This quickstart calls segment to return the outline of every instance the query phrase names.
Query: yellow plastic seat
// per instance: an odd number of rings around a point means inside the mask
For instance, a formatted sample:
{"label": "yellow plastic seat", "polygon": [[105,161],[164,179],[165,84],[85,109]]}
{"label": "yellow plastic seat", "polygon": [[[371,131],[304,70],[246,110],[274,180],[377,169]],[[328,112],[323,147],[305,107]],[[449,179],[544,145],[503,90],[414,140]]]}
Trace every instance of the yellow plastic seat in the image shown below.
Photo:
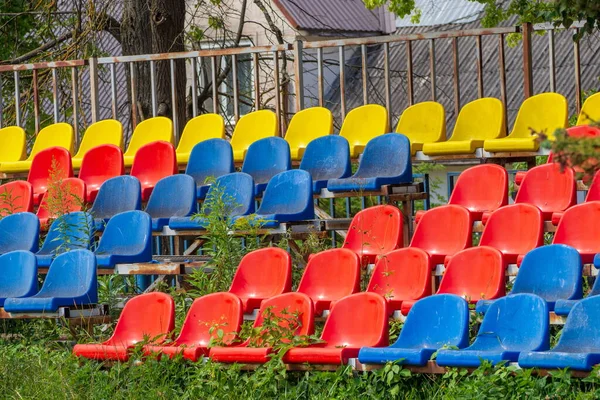
{"label": "yellow plastic seat", "polygon": [[194,146],[199,143],[206,140],[216,138],[225,138],[225,125],[223,117],[217,114],[211,113],[209,114],[203,114],[189,120],[185,126],[176,151],[177,160],[178,164],[187,164],[191,152]]}
{"label": "yellow plastic seat", "polygon": [[537,132],[544,132],[550,140],[554,140],[554,133],[556,129],[567,127],[568,109],[567,101],[564,96],[557,93],[543,93],[531,97],[525,100],[522,104],[517,115],[512,131],[506,138],[493,140],[486,140],[484,143],[484,150],[490,152],[511,152],[528,151],[533,152],[539,150],[539,144],[537,140],[537,135],[532,133],[532,129]]}
{"label": "yellow plastic seat", "polygon": [[395,131],[408,137],[411,144],[411,154],[414,155],[417,151],[421,151],[425,143],[432,143],[446,141],[446,133],[445,110],[442,104],[432,101],[427,101],[415,104],[405,109],[401,116]]}
{"label": "yellow plastic seat", "polygon": [[72,157],[72,165],[74,169],[80,169],[84,155],[91,149],[101,145],[110,144],[123,148],[123,130],[122,125],[119,121],[112,119],[108,119],[92,123],[86,130],[82,139],[80,146],[76,155]]}
{"label": "yellow plastic seat", "polygon": [[27,172],[30,168],[34,157],[41,151],[51,147],[62,147],[66,149],[72,154],[74,153],[74,134],[73,127],[67,123],[55,123],[44,128],[38,133],[31,151],[27,159],[22,161],[0,162],[0,172],[13,173]]}
{"label": "yellow plastic seat", "polygon": [[18,161],[23,160],[26,156],[26,134],[23,128],[16,126],[11,126],[0,129],[0,163]]}
{"label": "yellow plastic seat", "polygon": [[581,110],[577,121],[576,126],[584,125],[588,125],[593,122],[600,122],[600,93],[595,93],[587,98],[584,103]]}
{"label": "yellow plastic seat", "polygon": [[483,147],[484,141],[490,139],[503,138],[506,134],[504,107],[501,101],[495,98],[481,98],[468,103],[462,107],[456,121],[452,136],[446,142],[430,143],[423,144],[423,153],[427,155],[439,155],[470,154],[474,153],[477,148]]}
{"label": "yellow plastic seat", "polygon": [[235,162],[242,162],[249,146],[254,142],[260,139],[273,136],[277,136],[278,132],[278,128],[277,117],[275,113],[269,110],[259,110],[247,114],[239,119],[233,132],[230,143],[233,149],[234,159]]}
{"label": "yellow plastic seat", "polygon": [[323,107],[311,107],[298,112],[293,116],[287,129],[285,139],[288,143],[290,147],[291,157],[292,160],[301,160],[303,156],[305,149],[309,142],[317,138],[328,135],[333,133],[333,120],[332,113],[327,109]]}
{"label": "yellow plastic seat", "polygon": [[124,165],[127,167],[131,167],[136,153],[137,153],[138,149],[146,144],[156,141],[167,141],[174,145],[173,126],[171,119],[164,117],[153,117],[143,121],[136,126],[126,151],[124,154]]}
{"label": "yellow plastic seat", "polygon": [[375,137],[389,132],[390,131],[387,111],[385,107],[375,104],[368,104],[356,108],[350,111],[346,116],[340,130],[340,136],[344,137],[349,141],[351,157],[356,159],[363,151],[368,141]]}

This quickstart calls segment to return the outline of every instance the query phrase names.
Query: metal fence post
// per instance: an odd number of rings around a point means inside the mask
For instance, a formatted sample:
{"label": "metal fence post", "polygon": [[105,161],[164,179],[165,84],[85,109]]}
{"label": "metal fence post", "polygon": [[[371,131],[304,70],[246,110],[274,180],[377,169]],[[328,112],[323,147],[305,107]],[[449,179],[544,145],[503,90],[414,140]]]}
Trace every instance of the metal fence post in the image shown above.
{"label": "metal fence post", "polygon": [[92,124],[93,123],[97,122],[99,117],[98,98],[98,65],[97,58],[89,58],[89,68],[90,76],[89,80],[90,88],[90,104]]}
{"label": "metal fence post", "polygon": [[301,111],[304,107],[304,99],[303,66],[303,43],[301,40],[297,40],[294,45],[294,56],[295,84],[296,98],[295,102],[296,108],[296,112]]}
{"label": "metal fence post", "polygon": [[523,46],[523,55],[524,97],[525,99],[533,96],[533,84],[532,61],[532,35],[533,27],[531,23],[525,23],[522,28]]}

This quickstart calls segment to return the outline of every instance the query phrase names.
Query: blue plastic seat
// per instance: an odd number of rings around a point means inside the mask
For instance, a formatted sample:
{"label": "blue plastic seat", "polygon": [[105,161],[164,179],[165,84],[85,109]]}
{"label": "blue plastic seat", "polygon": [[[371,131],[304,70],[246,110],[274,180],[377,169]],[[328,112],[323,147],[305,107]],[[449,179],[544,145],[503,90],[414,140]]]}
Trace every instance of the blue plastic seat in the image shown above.
{"label": "blue plastic seat", "polygon": [[[554,310],[556,301],[560,299],[581,299],[583,295],[582,280],[582,272],[583,266],[580,255],[577,250],[569,246],[556,244],[540,247],[532,250],[526,254],[520,267],[512,289],[509,294],[528,293],[538,295],[547,302],[550,311]],[[491,300],[480,300],[476,306],[476,311],[484,313],[491,303]]]}
{"label": "blue plastic seat", "polygon": [[94,222],[91,214],[79,211],[70,213],[57,218],[52,224],[41,248],[36,254],[37,264],[40,267],[49,267],[54,259],[58,254],[77,249],[90,249],[94,239]]}
{"label": "blue plastic seat", "polygon": [[424,366],[434,353],[445,346],[455,346],[459,348],[463,348],[469,345],[469,314],[468,303],[461,297],[450,294],[442,294],[424,298],[416,302],[410,311],[403,326],[398,339],[393,345],[384,348],[364,347],[360,350],[358,358],[361,363],[383,364],[389,362],[398,362],[402,364]]}
{"label": "blue plastic seat", "polygon": [[33,252],[37,252],[39,248],[39,238],[40,224],[39,219],[35,214],[28,212],[22,212],[20,213],[12,214],[0,219],[0,254],[7,253],[12,251],[23,250]]}
{"label": "blue plastic seat", "polygon": [[207,178],[211,177],[215,179],[224,175],[235,172],[233,153],[230,142],[222,139],[216,138],[203,141],[195,145],[192,150],[186,169],[185,173],[193,177],[197,186],[197,190],[196,194],[198,199],[202,199],[206,197],[210,185],[206,183]]}
{"label": "blue plastic seat", "polygon": [[562,369],[567,368],[577,370],[590,371],[594,365],[600,363],[600,323],[600,297],[596,296],[579,301],[573,308],[567,319],[558,342],[555,347],[548,351],[521,352],[518,361],[520,366],[524,368],[543,368],[552,369],[557,368]]}
{"label": "blue plastic seat", "polygon": [[313,181],[313,193],[318,194],[327,187],[328,180],[346,178],[352,174],[351,167],[350,147],[346,138],[338,135],[328,135],[313,140],[307,145],[301,162],[299,168],[310,173]]}
{"label": "blue plastic seat", "polygon": [[142,211],[135,210],[133,211],[127,211],[116,215],[110,219],[102,236],[95,252],[98,268],[114,268],[116,264],[127,263],[152,262],[152,240],[151,220],[149,215]]}
{"label": "blue plastic seat", "polygon": [[303,170],[296,169],[279,173],[270,180],[268,184],[259,207],[253,221],[260,221],[262,228],[273,228],[279,226],[280,223],[288,222],[309,220],[315,218],[314,209],[314,204],[312,194],[312,180],[310,174]]}
{"label": "blue plastic seat", "polygon": [[[211,187],[207,195],[204,205],[204,213],[208,214],[207,204],[210,204],[217,195],[223,199],[226,204],[225,217],[229,218],[253,213],[255,209],[254,192],[254,182],[251,176],[242,172],[229,174],[219,177]],[[169,219],[169,227],[174,230],[204,230],[207,222],[196,218],[188,217],[173,217]]]}
{"label": "blue plastic seat", "polygon": [[61,254],[52,262],[41,290],[33,296],[25,298],[7,298],[4,304],[5,311],[12,313],[35,313],[56,312],[59,307],[73,307],[97,303],[97,290],[96,261],[92,252],[80,249]]}
{"label": "blue plastic seat", "polygon": [[112,216],[127,211],[141,209],[141,185],[139,180],[132,176],[125,175],[109,179],[102,184],[100,188],[97,196],[89,212],[90,212],[94,218],[95,231],[100,231],[104,230],[104,226]]}
{"label": "blue plastic seat", "polygon": [[291,170],[290,146],[283,138],[277,137],[268,137],[257,141],[251,144],[248,149],[245,157],[241,171],[252,176],[255,183],[255,195],[260,196],[265,190],[270,179],[274,176],[281,172]]}
{"label": "blue plastic seat", "polygon": [[494,301],[485,315],[473,344],[465,349],[459,350],[438,350],[437,364],[441,366],[470,367],[479,367],[484,359],[495,365],[504,362],[517,362],[520,352],[541,351],[549,349],[549,312],[547,303],[537,295],[523,293],[505,297]]}
{"label": "blue plastic seat", "polygon": [[[574,300],[558,299],[555,304],[554,311],[556,315],[565,316],[569,314],[571,310],[580,300],[578,299]],[[594,284],[592,288],[588,294],[586,298],[591,298],[591,297],[600,295],[600,279],[595,279]],[[600,255],[596,255],[594,259],[594,266],[599,269],[600,263]]]}
{"label": "blue plastic seat", "polygon": [[3,307],[6,298],[18,298],[32,296],[38,292],[37,266],[35,257],[30,251],[13,251],[0,256],[0,307]]}
{"label": "blue plastic seat", "polygon": [[196,185],[194,180],[191,176],[183,174],[179,174],[166,177],[158,181],[150,197],[146,207],[145,212],[149,214],[152,219],[152,231],[162,231],[163,227],[167,226],[171,217],[186,217],[195,213],[197,209],[196,189]]}
{"label": "blue plastic seat", "polygon": [[383,185],[394,184],[411,183],[413,179],[410,147],[410,143],[407,137],[403,135],[394,133],[390,133],[373,138],[367,143],[356,173],[349,178],[328,180],[327,189],[333,192],[362,191],[379,191]]}

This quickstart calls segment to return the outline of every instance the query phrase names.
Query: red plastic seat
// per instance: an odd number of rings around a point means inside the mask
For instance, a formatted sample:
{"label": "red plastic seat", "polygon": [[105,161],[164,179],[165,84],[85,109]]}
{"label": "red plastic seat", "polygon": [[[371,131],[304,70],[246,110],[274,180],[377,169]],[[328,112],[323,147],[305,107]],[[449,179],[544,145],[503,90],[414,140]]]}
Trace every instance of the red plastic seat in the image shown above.
{"label": "red plastic seat", "polygon": [[589,186],[587,194],[585,200],[586,202],[595,201],[600,201],[600,171],[599,171],[597,172],[596,172],[592,181],[590,185]]}
{"label": "red plastic seat", "polygon": [[474,220],[481,220],[483,212],[490,212],[508,204],[508,173],[504,168],[498,165],[490,164],[484,164],[469,168],[460,174],[450,197],[448,204],[460,205],[468,209],[472,214]]}
{"label": "red plastic seat", "polygon": [[[436,294],[454,294],[462,297],[473,304],[482,299],[490,300],[505,296],[505,277],[506,265],[501,252],[491,247],[481,246],[463,250],[452,257],[446,269]],[[401,313],[407,316],[415,301],[404,301],[402,305]]]}
{"label": "red plastic seat", "polygon": [[205,295],[195,300],[189,310],[178,337],[171,344],[159,346],[143,346],[144,354],[165,354],[171,358],[180,353],[185,358],[195,362],[202,356],[208,356],[209,352],[208,346],[212,338],[217,338],[218,329],[223,332],[222,342],[229,345],[238,335],[243,319],[242,302],[238,297],[230,293],[224,292]]}
{"label": "red plastic seat", "polygon": [[42,197],[47,189],[51,175],[54,174],[54,179],[63,179],[73,177],[73,173],[71,161],[71,157],[69,151],[61,147],[52,147],[39,152],[34,158],[28,176],[27,181],[32,185],[33,191],[33,199],[35,205],[39,205]]}
{"label": "red plastic seat", "polygon": [[[279,326],[284,329],[289,327],[289,323],[299,323],[294,334],[295,336],[312,335],[314,332],[314,316],[313,311],[314,307],[310,298],[306,294],[294,292],[290,293],[281,294],[263,302],[256,320],[253,327],[254,332],[260,331],[258,337],[251,337],[243,343],[237,346],[223,347],[211,347],[209,355],[213,361],[229,363],[266,363],[273,351],[273,347],[262,347],[261,344],[260,328],[262,327],[266,310],[269,309],[272,314],[280,318]],[[294,315],[298,315],[296,321]]]}
{"label": "red plastic seat", "polygon": [[149,199],[151,193],[156,183],[161,179],[167,176],[173,175],[178,173],[175,149],[171,143],[164,141],[157,141],[142,146],[137,152],[134,159],[130,174],[140,180],[142,191],[142,201],[145,202]]}
{"label": "red plastic seat", "polygon": [[88,202],[93,203],[100,187],[105,181],[116,176],[125,174],[122,150],[118,146],[112,145],[102,145],[93,148],[85,153],[79,172],[79,178],[83,180],[86,184],[87,193],[86,198]]}
{"label": "red plastic seat", "polygon": [[[49,225],[49,220],[54,219],[62,215],[72,212],[81,211],[86,199],[86,185],[80,178],[68,178],[61,181],[61,191],[56,191],[51,188],[46,192],[42,198],[40,205],[37,211],[37,215],[40,220],[40,230],[47,230]],[[54,205],[59,206],[59,209],[49,209],[48,202],[49,197],[54,199],[50,207],[54,208]]]}
{"label": "red plastic seat", "polygon": [[79,344],[74,347],[73,354],[90,359],[101,360],[127,361],[129,357],[129,350],[138,344],[147,340],[155,344],[162,344],[174,327],[175,307],[173,299],[168,294],[156,292],[137,296],[129,300],[124,307],[111,338],[101,344]]}
{"label": "red plastic seat", "polygon": [[339,248],[324,251],[314,255],[310,258],[304,272],[297,291],[306,294],[312,299],[315,309],[315,315],[320,316],[324,311],[329,309],[331,303],[349,295],[360,291],[360,260],[357,254],[348,249]]}
{"label": "red plastic seat", "polygon": [[492,247],[498,250],[504,255],[505,261],[509,264],[516,264],[519,256],[523,256],[531,250],[544,244],[544,224],[541,211],[537,207],[524,203],[505,206],[492,213],[487,221],[479,243],[480,246],[487,246]]}
{"label": "red plastic seat", "polygon": [[583,264],[592,263],[596,254],[600,252],[600,201],[591,201],[574,206],[565,211],[556,230],[552,244],[564,244],[573,247],[580,253]]}
{"label": "red plastic seat", "polygon": [[289,363],[336,364],[346,364],[349,358],[356,358],[361,347],[380,347],[388,345],[388,316],[387,303],[383,297],[375,293],[363,292],[345,297],[334,304],[324,327],[321,337],[324,343],[313,344],[307,347],[296,347],[289,350],[283,357],[283,361]]}
{"label": "red plastic seat", "polygon": [[431,258],[432,265],[443,264],[446,256],[451,256],[460,251],[472,245],[472,231],[473,221],[471,213],[465,207],[454,205],[447,205],[434,208],[425,212],[416,227],[410,246],[422,249],[428,253]]}
{"label": "red plastic seat", "polygon": [[262,301],[271,297],[287,292],[291,291],[292,278],[291,273],[292,264],[290,255],[284,250],[279,248],[272,247],[256,250],[245,255],[242,259],[234,276],[229,292],[235,294],[242,300],[245,313],[250,313],[261,306]]}
{"label": "red plastic seat", "polygon": [[393,251],[383,256],[377,263],[374,269],[366,291],[376,293],[382,295],[387,301],[390,312],[401,310],[402,301],[415,301],[432,294],[431,276],[431,271],[433,267],[429,255],[423,250],[416,248],[405,248]]}
{"label": "red plastic seat", "polygon": [[565,168],[563,172],[558,164],[545,164],[530,169],[526,174],[518,191],[515,199],[515,203],[527,203],[537,206],[542,212],[544,220],[550,220],[553,212],[562,212],[576,203],[576,183],[573,170],[570,168]]}
{"label": "red plastic seat", "polygon": [[20,212],[33,212],[33,189],[30,183],[26,181],[13,181],[2,185],[0,185],[0,217],[1,217]]}
{"label": "red plastic seat", "polygon": [[362,265],[369,264],[374,264],[378,256],[384,254],[403,246],[403,219],[400,210],[396,207],[389,205],[380,205],[371,207],[363,210],[355,215],[348,230],[344,243],[342,247],[347,248],[357,253],[361,258]]}
{"label": "red plastic seat", "polygon": [[[600,136],[600,129],[596,127],[588,125],[577,126],[571,127],[567,129],[568,136],[575,138],[581,138],[586,137],[591,138]],[[547,163],[553,163],[553,154],[551,151],[548,157]]]}

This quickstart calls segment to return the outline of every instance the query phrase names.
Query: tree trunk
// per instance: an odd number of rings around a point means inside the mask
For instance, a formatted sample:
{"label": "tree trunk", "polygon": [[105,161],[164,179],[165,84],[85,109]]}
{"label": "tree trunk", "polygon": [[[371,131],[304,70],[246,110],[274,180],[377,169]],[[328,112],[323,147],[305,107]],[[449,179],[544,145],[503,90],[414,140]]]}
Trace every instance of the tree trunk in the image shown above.
{"label": "tree trunk", "polygon": [[[183,37],[185,17],[185,0],[149,0],[150,6],[150,23],[152,34],[152,53],[181,52],[185,50]],[[158,62],[156,68],[156,76],[158,115],[172,117],[177,116],[178,126],[178,134],[182,129],[185,123],[186,114],[185,103],[185,89],[186,81],[185,60],[176,60],[174,64],[175,80],[174,84],[175,90],[175,105],[173,105],[170,61]]]}

